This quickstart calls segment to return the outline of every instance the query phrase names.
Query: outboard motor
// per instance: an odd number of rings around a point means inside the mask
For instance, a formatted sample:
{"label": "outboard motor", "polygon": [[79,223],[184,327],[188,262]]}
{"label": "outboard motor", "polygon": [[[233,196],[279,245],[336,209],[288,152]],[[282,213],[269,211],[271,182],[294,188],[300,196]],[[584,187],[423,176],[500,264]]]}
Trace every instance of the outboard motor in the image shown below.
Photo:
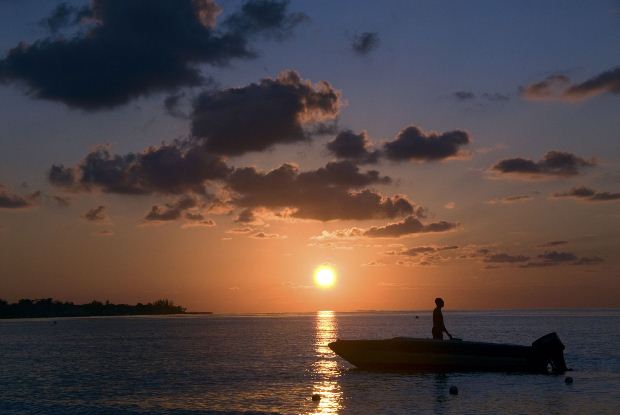
{"label": "outboard motor", "polygon": [[554,373],[563,373],[569,369],[567,368],[563,353],[565,347],[555,332],[552,332],[538,339],[532,343],[533,349],[545,359],[546,363],[551,364],[553,374]]}

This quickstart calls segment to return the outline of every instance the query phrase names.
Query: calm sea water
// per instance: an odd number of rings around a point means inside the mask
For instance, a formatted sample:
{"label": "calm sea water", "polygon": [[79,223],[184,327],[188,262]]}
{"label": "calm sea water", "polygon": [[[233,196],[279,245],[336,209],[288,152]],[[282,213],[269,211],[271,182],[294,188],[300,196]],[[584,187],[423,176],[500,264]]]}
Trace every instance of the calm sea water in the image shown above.
{"label": "calm sea water", "polygon": [[[233,413],[332,414],[620,414],[620,310],[558,310],[551,311],[445,312],[445,320],[451,332],[465,339],[526,344],[551,331],[557,331],[566,346],[565,356],[575,383],[566,385],[563,376],[495,373],[449,374],[411,374],[377,373],[356,370],[330,352],[326,345],[337,338],[386,338],[398,336],[428,337],[431,325],[430,313],[323,313],[298,315],[133,317],[68,319],[46,320],[0,321],[0,414],[213,414]],[[448,391],[453,384],[459,388],[459,396],[450,395]],[[312,402],[314,392],[322,395],[320,402]]]}

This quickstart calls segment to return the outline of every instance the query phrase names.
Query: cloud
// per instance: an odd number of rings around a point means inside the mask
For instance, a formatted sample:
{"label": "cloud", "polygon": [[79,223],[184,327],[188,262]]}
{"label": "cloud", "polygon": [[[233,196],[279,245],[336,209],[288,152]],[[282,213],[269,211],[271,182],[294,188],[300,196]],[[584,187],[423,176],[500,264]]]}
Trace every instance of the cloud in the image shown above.
{"label": "cloud", "polygon": [[378,48],[380,44],[380,39],[378,33],[374,32],[363,32],[355,35],[351,44],[351,47],[354,52],[359,55],[367,55],[371,52]]}
{"label": "cloud", "polygon": [[454,230],[460,225],[457,223],[442,221],[424,225],[420,220],[413,216],[409,216],[401,221],[392,223],[382,226],[373,226],[364,232],[364,236],[374,238],[396,238],[404,236],[422,233],[426,233],[445,232]]}
{"label": "cloud", "polygon": [[605,202],[616,201],[620,200],[620,193],[598,192],[590,188],[582,186],[583,187],[575,187],[565,192],[557,192],[552,195],[555,198],[571,198],[582,201],[587,202]]}
{"label": "cloud", "polygon": [[555,99],[556,96],[570,84],[570,79],[566,76],[562,74],[553,74],[548,76],[544,79],[521,88],[520,87],[520,92],[523,97],[530,100],[550,100]]}
{"label": "cloud", "polygon": [[499,253],[495,254],[492,254],[484,258],[484,262],[489,263],[516,263],[529,261],[530,257],[522,255],[513,255],[506,253]]}
{"label": "cloud", "polygon": [[94,233],[95,236],[108,237],[114,236],[116,234],[111,230],[107,230],[107,229],[105,230],[100,230]]}
{"label": "cloud", "polygon": [[286,239],[287,237],[288,236],[278,234],[276,233],[268,233],[260,231],[251,235],[250,238],[255,239]]}
{"label": "cloud", "polygon": [[533,200],[533,197],[530,195],[514,195],[510,196],[507,196],[502,198],[489,200],[485,203],[493,205],[500,204],[508,204],[521,203]]}
{"label": "cloud", "polygon": [[70,205],[71,199],[67,197],[58,195],[51,195],[50,198],[52,200],[59,206],[63,207],[67,207]]}
{"label": "cloud", "polygon": [[262,0],[247,1],[240,10],[232,14],[216,29],[215,22],[221,8],[212,0],[178,0],[173,2],[166,0],[93,0],[89,7],[82,9],[61,5],[42,23],[53,31],[73,25],[74,32],[66,36],[53,36],[38,40],[31,44],[21,43],[8,51],[4,59],[0,60],[0,81],[21,83],[26,86],[27,93],[33,97],[61,102],[69,106],[89,111],[113,108],[138,97],[164,91],[174,91],[180,88],[202,85],[207,78],[201,72],[200,65],[207,64],[219,66],[225,65],[235,58],[253,58],[257,54],[248,46],[252,40],[261,36],[278,39],[286,37],[297,24],[304,20],[303,15],[288,13],[286,1]]}
{"label": "cloud", "polygon": [[475,94],[473,92],[469,91],[457,91],[452,94],[454,98],[460,101],[467,101],[472,100],[475,98]]}
{"label": "cloud", "polygon": [[529,262],[519,266],[523,268],[537,268],[564,265],[573,265],[577,266],[586,265],[595,265],[604,262],[604,260],[598,256],[578,258],[574,253],[554,251],[546,251],[545,253],[538,255],[539,261]]}
{"label": "cloud", "polygon": [[[510,96],[508,95],[497,92],[484,92],[479,95],[479,99],[493,103],[505,102],[510,100]],[[470,102],[476,99],[477,95],[471,91],[460,90],[452,93],[452,97],[456,100],[462,102]]]}
{"label": "cloud", "polygon": [[596,165],[595,159],[587,160],[570,153],[558,151],[548,151],[542,159],[536,162],[529,159],[519,158],[505,159],[500,161],[493,166],[491,170],[502,175],[508,175],[522,179],[537,179],[559,177],[568,177],[580,174],[584,168],[592,167]]}
{"label": "cloud", "polygon": [[232,228],[226,231],[226,233],[233,234],[246,234],[250,233],[254,231],[254,229],[250,227],[239,227],[235,228]]}
{"label": "cloud", "polygon": [[384,154],[387,158],[393,161],[405,161],[409,160],[428,161],[437,161],[455,157],[461,154],[461,147],[471,142],[468,132],[458,130],[441,133],[429,132],[425,133],[415,126],[409,126],[399,132],[395,140],[385,143],[383,148]]}
{"label": "cloud", "polygon": [[443,251],[450,250],[454,250],[458,249],[458,246],[453,245],[449,246],[420,246],[408,248],[403,249],[399,251],[390,251],[386,254],[393,255],[398,255],[414,257],[415,256],[428,254]]}
{"label": "cloud", "polygon": [[196,228],[213,227],[217,225],[214,220],[206,218],[203,214],[199,213],[185,212],[185,219],[189,220],[180,227],[185,229],[190,228]]}
{"label": "cloud", "polygon": [[204,194],[204,181],[225,178],[231,170],[220,157],[207,153],[199,140],[191,139],[173,141],[173,143],[150,147],[140,153],[129,153],[125,155],[112,155],[107,147],[101,146],[90,152],[83,161],[73,168],[68,168],[63,165],[53,165],[48,173],[48,179],[54,185],[67,190],[87,192],[95,190],[111,193],[138,195],[157,193],[168,194],[182,194],[191,192]]}
{"label": "cloud", "polygon": [[303,219],[315,219],[325,221],[337,219],[347,219],[356,220],[399,217],[412,214],[416,208],[406,197],[399,195],[385,197],[371,190],[362,188],[372,185],[391,183],[391,178],[380,175],[376,170],[361,172],[357,165],[349,161],[329,162],[327,165],[316,170],[301,172],[296,165],[286,163],[277,168],[267,172],[262,172],[253,167],[237,168],[229,177],[226,182],[230,191],[233,192],[232,203],[241,208],[264,208],[269,209],[292,208],[291,217]]}
{"label": "cloud", "polygon": [[557,240],[553,241],[549,241],[538,246],[541,247],[551,247],[555,246],[564,245],[568,243],[568,241],[560,240]]}
{"label": "cloud", "polygon": [[550,100],[563,101],[567,102],[585,100],[605,93],[620,94],[620,67],[616,67],[598,74],[580,83],[574,83],[567,76],[561,75],[552,75],[541,81],[522,88],[521,93],[525,98],[535,100]]}
{"label": "cloud", "polygon": [[87,17],[91,10],[87,6],[81,9],[63,2],[56,6],[48,17],[44,18],[39,21],[39,25],[47,30],[52,34],[58,33],[61,29],[78,24],[83,17]]}
{"label": "cloud", "polygon": [[[195,208],[201,206],[201,203],[196,198],[186,195],[181,197],[172,203],[168,203],[162,206],[154,205],[144,218],[144,222],[153,222],[158,223],[179,220],[183,213],[189,209]],[[205,219],[200,213],[195,213],[187,212],[186,218],[191,221],[200,221]]]}
{"label": "cloud", "polygon": [[100,205],[100,206],[90,209],[82,215],[83,219],[90,222],[103,223],[107,223],[109,220],[106,210],[105,206]]}
{"label": "cloud", "polygon": [[279,74],[276,79],[266,79],[243,87],[203,92],[195,100],[192,116],[192,132],[195,136],[204,138],[206,150],[214,154],[237,156],[248,152],[265,150],[277,144],[307,141],[313,133],[307,127],[335,119],[338,114],[341,104],[340,93],[324,80],[315,84],[302,79],[296,71],[286,71]]}
{"label": "cloud", "polygon": [[42,193],[38,191],[24,196],[16,194],[11,192],[4,186],[0,184],[0,209],[20,209],[29,208],[35,205],[35,203]]}
{"label": "cloud", "polygon": [[372,145],[365,130],[357,134],[350,130],[343,130],[333,140],[327,143],[327,149],[338,158],[354,161],[361,164],[370,163],[375,163],[379,160],[380,151],[372,149]]}

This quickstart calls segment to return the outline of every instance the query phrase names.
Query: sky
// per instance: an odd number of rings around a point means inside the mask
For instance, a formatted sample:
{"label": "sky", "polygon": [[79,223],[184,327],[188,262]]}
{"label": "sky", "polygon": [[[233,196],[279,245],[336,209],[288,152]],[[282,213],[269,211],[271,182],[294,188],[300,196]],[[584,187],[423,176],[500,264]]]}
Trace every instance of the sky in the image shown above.
{"label": "sky", "polygon": [[[106,0],[54,2],[0,0],[0,299],[48,298],[85,303],[94,299],[130,303],[169,298],[191,310],[230,313],[430,309],[439,295],[450,309],[620,307],[620,61],[620,3],[616,1],[471,1],[322,1]],[[337,276],[333,287],[316,286],[313,275],[321,265],[331,267]]]}

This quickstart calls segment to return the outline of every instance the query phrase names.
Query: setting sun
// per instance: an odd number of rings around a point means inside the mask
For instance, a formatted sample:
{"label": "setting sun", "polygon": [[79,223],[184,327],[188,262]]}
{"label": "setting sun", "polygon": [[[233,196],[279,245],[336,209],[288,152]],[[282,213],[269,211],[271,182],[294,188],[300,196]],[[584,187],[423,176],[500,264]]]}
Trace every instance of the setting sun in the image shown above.
{"label": "setting sun", "polygon": [[323,264],[316,268],[314,274],[314,280],[316,285],[321,288],[328,288],[332,287],[335,283],[336,279],[336,273],[333,267],[327,264]]}

